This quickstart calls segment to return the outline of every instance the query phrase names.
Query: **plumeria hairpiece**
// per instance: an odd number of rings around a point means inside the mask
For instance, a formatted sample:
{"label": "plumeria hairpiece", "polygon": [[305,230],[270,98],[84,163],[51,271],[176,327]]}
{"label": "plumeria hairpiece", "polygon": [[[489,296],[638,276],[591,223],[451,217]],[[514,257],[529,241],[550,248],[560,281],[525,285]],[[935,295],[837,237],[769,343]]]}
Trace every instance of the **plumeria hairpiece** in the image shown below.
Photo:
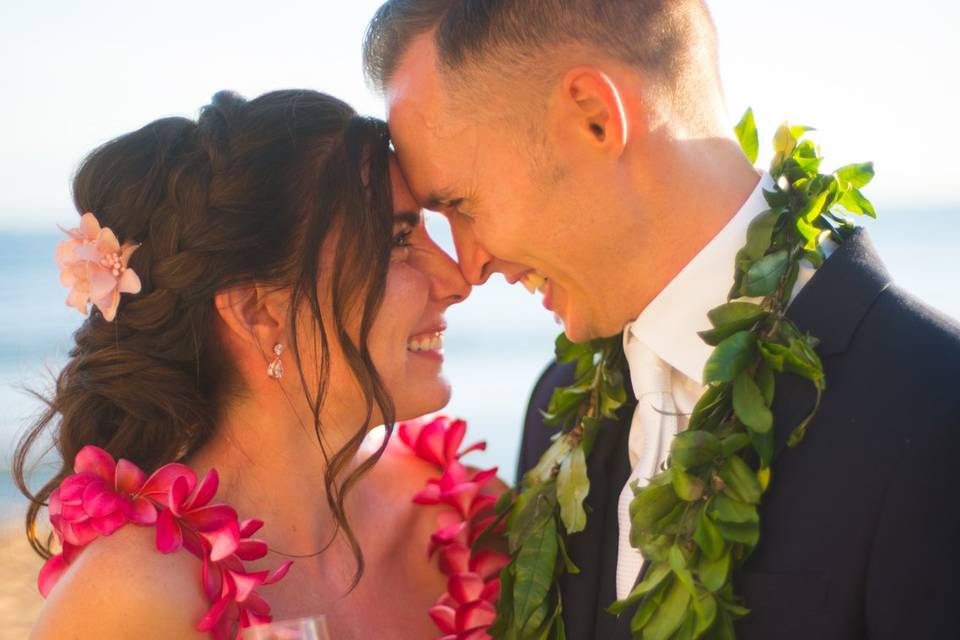
{"label": "plumeria hairpiece", "polygon": [[140,293],[141,282],[137,274],[128,265],[130,257],[140,244],[127,242],[121,246],[116,236],[109,227],[101,227],[94,213],[83,213],[79,227],[68,229],[61,228],[69,237],[57,244],[55,259],[60,270],[60,283],[71,290],[65,304],[76,308],[85,315],[89,313],[89,306],[91,302],[100,310],[105,320],[114,321],[121,293]]}

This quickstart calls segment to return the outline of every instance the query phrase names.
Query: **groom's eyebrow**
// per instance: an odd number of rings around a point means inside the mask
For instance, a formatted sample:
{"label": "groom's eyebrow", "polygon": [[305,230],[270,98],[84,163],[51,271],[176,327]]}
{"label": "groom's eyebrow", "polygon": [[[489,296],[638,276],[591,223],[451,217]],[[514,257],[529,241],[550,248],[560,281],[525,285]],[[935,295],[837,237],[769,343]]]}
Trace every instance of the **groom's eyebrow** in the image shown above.
{"label": "groom's eyebrow", "polygon": [[465,199],[461,197],[452,198],[449,194],[443,193],[430,193],[426,199],[425,208],[432,210],[449,209],[459,206]]}

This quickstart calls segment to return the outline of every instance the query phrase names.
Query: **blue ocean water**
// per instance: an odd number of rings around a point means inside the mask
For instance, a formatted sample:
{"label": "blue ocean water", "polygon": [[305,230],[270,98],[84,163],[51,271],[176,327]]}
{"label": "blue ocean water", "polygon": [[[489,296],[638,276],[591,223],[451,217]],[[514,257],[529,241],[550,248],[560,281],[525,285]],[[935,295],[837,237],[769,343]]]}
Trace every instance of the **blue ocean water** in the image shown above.
{"label": "blue ocean water", "polygon": [[[552,318],[522,287],[510,287],[497,275],[488,285],[474,290],[469,301],[448,311],[449,328],[446,337],[446,371],[455,392],[446,412],[466,418],[470,423],[470,438],[488,440],[488,451],[471,455],[476,465],[498,465],[504,478],[512,479],[526,402],[534,381],[552,355],[553,340],[559,329]],[[76,311],[64,306],[65,291],[60,287],[52,257],[58,234],[0,233],[0,282],[3,288],[0,306],[0,517],[22,509],[23,501],[13,487],[7,470],[14,441],[40,405],[21,388],[43,389],[69,352],[72,332],[83,320]],[[960,318],[960,206],[910,211],[881,211],[881,222],[867,224],[872,238],[896,280],[928,303],[955,318]],[[440,221],[430,220],[429,229],[446,247],[451,246],[445,225]]]}

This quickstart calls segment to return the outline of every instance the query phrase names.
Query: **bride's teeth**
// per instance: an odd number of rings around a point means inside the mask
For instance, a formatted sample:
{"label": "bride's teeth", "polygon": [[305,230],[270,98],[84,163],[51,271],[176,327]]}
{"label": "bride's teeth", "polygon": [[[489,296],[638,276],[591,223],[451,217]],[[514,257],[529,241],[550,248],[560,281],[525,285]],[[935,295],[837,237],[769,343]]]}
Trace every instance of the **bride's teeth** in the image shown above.
{"label": "bride's teeth", "polygon": [[408,342],[408,350],[412,352],[429,351],[436,351],[443,347],[443,341],[441,332],[436,334],[411,338]]}

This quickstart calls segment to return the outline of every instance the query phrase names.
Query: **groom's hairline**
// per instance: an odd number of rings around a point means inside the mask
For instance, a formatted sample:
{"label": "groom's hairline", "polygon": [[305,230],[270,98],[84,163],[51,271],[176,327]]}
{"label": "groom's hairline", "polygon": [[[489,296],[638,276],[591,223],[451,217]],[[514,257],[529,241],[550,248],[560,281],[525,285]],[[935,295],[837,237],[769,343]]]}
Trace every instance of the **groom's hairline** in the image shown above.
{"label": "groom's hairline", "polygon": [[[438,70],[456,83],[453,71],[462,71],[468,66],[478,69],[497,67],[501,69],[519,66],[515,61],[503,63],[503,51],[513,48],[510,43],[504,44],[484,31],[482,19],[479,32],[455,31],[451,25],[462,24],[450,11],[469,12],[466,0],[388,0],[379,8],[367,27],[363,45],[364,72],[369,84],[383,94],[416,39],[429,34],[436,49]],[[655,21],[679,21],[680,25],[672,24],[677,33],[663,39],[664,51],[671,51],[670,47],[687,52],[694,48],[692,43],[682,39],[694,37],[690,32],[691,25],[706,25],[715,57],[715,27],[704,0],[660,0],[650,0],[648,10],[656,16]],[[532,52],[536,54],[552,48],[550,41],[554,37],[558,44],[572,36],[562,34],[562,29],[551,35],[551,29],[540,24],[542,42]],[[676,56],[665,55],[661,50],[654,58],[654,66],[664,66],[655,73],[678,74]],[[622,45],[612,44],[616,37],[604,42],[580,41],[585,45],[605,49],[623,49]],[[616,56],[643,67],[645,63],[632,60],[622,52]],[[518,29],[517,24],[499,25],[503,30]],[[686,17],[686,23],[679,18],[683,13],[700,15],[696,18]],[[484,28],[491,29],[489,21]],[[473,34],[474,42],[468,41]]]}

